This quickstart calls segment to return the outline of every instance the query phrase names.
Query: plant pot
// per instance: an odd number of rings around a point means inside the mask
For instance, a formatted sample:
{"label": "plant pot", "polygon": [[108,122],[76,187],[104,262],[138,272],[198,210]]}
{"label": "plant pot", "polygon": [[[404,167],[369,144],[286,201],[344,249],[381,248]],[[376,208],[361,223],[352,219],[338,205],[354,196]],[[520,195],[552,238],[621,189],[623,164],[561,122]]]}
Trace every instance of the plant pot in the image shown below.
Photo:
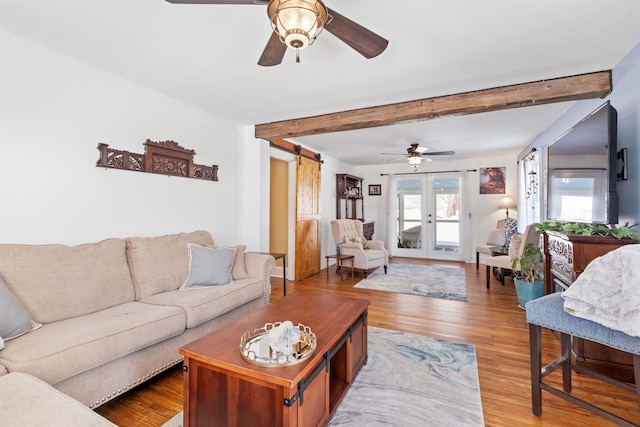
{"label": "plant pot", "polygon": [[540,297],[544,296],[544,280],[542,279],[537,280],[534,282],[529,282],[523,279],[518,278],[514,278],[515,287],[519,302],[519,306],[524,309],[527,302]]}

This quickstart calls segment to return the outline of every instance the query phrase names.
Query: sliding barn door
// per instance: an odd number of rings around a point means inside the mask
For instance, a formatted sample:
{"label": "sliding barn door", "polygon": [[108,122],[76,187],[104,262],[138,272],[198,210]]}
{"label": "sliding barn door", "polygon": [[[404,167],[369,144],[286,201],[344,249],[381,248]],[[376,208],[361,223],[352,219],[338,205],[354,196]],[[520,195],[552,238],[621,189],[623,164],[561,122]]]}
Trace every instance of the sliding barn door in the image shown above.
{"label": "sliding barn door", "polygon": [[320,244],[319,237],[320,215],[320,163],[303,157],[298,156],[298,160],[296,184],[297,185],[295,246],[295,279],[300,280],[320,272]]}

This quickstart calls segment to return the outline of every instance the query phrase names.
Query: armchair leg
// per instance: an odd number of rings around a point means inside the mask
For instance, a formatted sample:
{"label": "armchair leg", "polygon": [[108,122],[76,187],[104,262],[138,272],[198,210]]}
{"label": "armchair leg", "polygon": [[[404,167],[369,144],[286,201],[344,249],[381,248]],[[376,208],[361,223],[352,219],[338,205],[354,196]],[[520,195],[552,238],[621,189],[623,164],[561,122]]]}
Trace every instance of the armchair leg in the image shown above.
{"label": "armchair leg", "polygon": [[491,268],[488,264],[486,267],[486,288],[489,289],[490,289],[490,282]]}
{"label": "armchair leg", "polygon": [[387,273],[387,265],[384,265],[384,271],[386,275]]}
{"label": "armchair leg", "polygon": [[368,275],[368,270],[364,269],[363,271],[364,277],[364,279],[366,279]]}

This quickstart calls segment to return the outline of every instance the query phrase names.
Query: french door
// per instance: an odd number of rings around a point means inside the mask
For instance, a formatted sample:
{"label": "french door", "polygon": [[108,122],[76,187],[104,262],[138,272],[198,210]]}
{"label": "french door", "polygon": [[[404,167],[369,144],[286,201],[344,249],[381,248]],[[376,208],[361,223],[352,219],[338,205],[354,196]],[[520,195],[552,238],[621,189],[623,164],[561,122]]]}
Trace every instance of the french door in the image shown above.
{"label": "french door", "polygon": [[392,254],[396,256],[450,260],[462,260],[461,241],[461,224],[460,220],[461,204],[461,177],[456,173],[413,176],[395,176],[394,195],[390,212],[395,212],[395,219],[391,226],[392,230],[391,236],[395,236],[395,242],[389,243],[394,245]]}

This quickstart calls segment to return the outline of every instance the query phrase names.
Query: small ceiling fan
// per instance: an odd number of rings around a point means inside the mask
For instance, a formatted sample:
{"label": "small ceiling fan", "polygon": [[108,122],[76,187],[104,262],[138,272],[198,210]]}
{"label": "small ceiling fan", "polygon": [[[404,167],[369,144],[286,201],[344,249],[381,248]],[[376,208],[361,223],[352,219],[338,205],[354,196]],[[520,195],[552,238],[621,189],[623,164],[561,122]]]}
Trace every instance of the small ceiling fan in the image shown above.
{"label": "small ceiling fan", "polygon": [[271,36],[258,62],[262,66],[272,66],[280,64],[288,46],[296,50],[296,61],[299,63],[298,50],[314,43],[316,37],[324,28],[332,34],[368,59],[378,56],[387,48],[388,41],[380,36],[329,8],[320,0],[166,0],[167,2],[177,4],[234,4],[267,5],[267,13],[274,31]]}
{"label": "small ceiling fan", "polygon": [[[423,160],[428,161],[432,161],[431,156],[450,155],[454,155],[456,151],[450,151],[428,152],[428,148],[420,146],[416,143],[412,143],[407,149],[407,154],[399,153],[379,153],[382,155],[389,155],[400,156],[407,158],[408,162],[414,169],[415,172]],[[398,159],[399,157],[394,158],[388,161],[393,161]]]}

